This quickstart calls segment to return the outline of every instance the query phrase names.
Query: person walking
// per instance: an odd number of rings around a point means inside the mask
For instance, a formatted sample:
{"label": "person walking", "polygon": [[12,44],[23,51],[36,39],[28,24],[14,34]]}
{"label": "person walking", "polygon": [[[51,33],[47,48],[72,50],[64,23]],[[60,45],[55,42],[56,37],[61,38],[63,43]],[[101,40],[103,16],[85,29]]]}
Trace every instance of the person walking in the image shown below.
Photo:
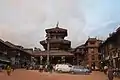
{"label": "person walking", "polygon": [[114,72],[111,66],[110,68],[109,66],[108,71],[108,75],[107,73],[108,77],[108,80],[113,80],[114,76],[113,74]]}
{"label": "person walking", "polygon": [[53,69],[53,65],[51,63],[49,67],[50,67],[50,73],[52,73]]}
{"label": "person walking", "polygon": [[7,75],[10,76],[11,74],[11,70],[12,70],[10,66],[8,64],[7,69]]}

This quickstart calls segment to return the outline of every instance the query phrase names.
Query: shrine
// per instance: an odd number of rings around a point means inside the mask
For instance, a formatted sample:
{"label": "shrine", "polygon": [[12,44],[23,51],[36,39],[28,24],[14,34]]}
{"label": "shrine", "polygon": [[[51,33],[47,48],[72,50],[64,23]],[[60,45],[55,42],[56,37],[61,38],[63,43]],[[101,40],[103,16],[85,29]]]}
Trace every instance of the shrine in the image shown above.
{"label": "shrine", "polygon": [[34,57],[36,57],[38,61],[38,63],[42,64],[45,63],[46,63],[47,59],[48,54],[49,56],[49,62],[53,64],[64,63],[68,63],[72,64],[73,62],[74,53],[73,55],[70,51],[71,47],[71,41],[67,40],[65,40],[65,38],[68,34],[66,29],[60,28],[58,26],[58,22],[55,28],[48,29],[44,30],[46,31],[46,40],[40,41],[40,43],[44,48],[45,50],[44,51],[36,52],[34,53]]}

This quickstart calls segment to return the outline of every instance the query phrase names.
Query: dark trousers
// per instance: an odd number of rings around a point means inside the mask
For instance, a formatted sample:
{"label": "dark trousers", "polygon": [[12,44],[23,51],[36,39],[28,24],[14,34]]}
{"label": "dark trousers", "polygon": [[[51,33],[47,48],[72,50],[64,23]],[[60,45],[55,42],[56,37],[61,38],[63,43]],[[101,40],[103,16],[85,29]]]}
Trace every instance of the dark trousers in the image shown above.
{"label": "dark trousers", "polygon": [[109,80],[113,80],[113,76],[108,76],[108,78]]}

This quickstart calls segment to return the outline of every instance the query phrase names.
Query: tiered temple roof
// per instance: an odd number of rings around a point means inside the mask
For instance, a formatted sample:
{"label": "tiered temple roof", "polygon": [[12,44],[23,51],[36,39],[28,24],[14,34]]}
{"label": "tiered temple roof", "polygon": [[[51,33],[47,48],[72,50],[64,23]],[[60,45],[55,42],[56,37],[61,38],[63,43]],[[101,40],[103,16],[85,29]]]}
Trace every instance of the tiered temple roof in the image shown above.
{"label": "tiered temple roof", "polygon": [[35,53],[34,54],[34,55],[39,56],[39,55],[43,55],[43,56],[47,55],[47,41],[49,41],[50,47],[49,46],[50,52],[49,51],[50,55],[55,56],[73,56],[73,54],[69,52],[69,49],[71,49],[71,41],[63,39],[67,36],[67,29],[59,28],[58,25],[58,23],[55,28],[45,29],[47,30],[45,30],[47,34],[46,35],[47,39],[42,41],[40,41],[40,44],[44,47],[45,51],[42,51],[38,53],[39,52]]}

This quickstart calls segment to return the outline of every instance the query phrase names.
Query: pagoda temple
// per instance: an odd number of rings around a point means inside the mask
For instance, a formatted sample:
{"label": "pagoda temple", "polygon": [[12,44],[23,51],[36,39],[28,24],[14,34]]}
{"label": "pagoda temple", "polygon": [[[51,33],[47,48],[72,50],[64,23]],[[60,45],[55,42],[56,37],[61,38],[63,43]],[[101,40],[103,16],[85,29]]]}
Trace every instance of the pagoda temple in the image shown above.
{"label": "pagoda temple", "polygon": [[39,61],[37,61],[41,63],[40,64],[46,63],[47,57],[48,53],[49,55],[50,60],[49,58],[50,63],[54,64],[61,63],[71,63],[71,65],[73,61],[73,57],[74,55],[69,51],[71,48],[71,41],[63,39],[69,34],[67,34],[67,30],[62,28],[59,28],[58,26],[58,22],[55,28],[48,29],[44,30],[46,31],[46,40],[40,41],[40,44],[43,46],[45,50],[44,51],[36,52],[34,54],[35,57],[38,58]]}

